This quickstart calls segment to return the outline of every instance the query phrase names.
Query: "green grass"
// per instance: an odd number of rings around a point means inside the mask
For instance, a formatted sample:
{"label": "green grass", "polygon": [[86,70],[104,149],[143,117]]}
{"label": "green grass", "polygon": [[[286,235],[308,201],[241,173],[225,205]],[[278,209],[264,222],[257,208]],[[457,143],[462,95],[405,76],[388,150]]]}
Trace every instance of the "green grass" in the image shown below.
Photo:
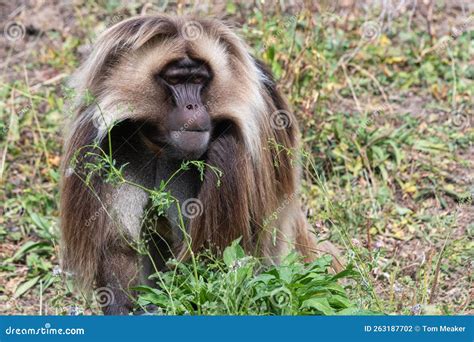
{"label": "green grass", "polygon": [[[348,18],[340,12],[311,14],[307,11],[284,11],[279,7],[264,11],[260,8],[229,3],[224,11],[243,26],[240,31],[259,58],[270,66],[298,119],[302,133],[303,195],[310,222],[317,230],[321,240],[328,239],[340,246],[349,266],[341,278],[327,272],[327,259],[323,257],[312,264],[304,264],[291,255],[282,266],[267,266],[251,256],[243,256],[236,245],[231,248],[232,262],[209,255],[196,256],[196,264],[179,264],[168,272],[156,275],[162,289],[142,288],[139,305],[153,304],[161,308],[161,313],[196,314],[326,314],[376,312],[400,314],[464,314],[474,312],[469,297],[474,226],[472,199],[474,191],[473,120],[472,106],[474,70],[469,53],[473,48],[473,32],[468,30],[455,39],[442,32],[444,22],[461,21],[461,13],[446,15],[444,7],[436,7],[432,24],[439,33],[432,38],[427,32],[425,19],[419,13],[408,28],[409,13],[399,15],[372,40],[362,39],[363,16],[361,11]],[[58,168],[62,142],[61,134],[70,95],[61,78],[51,83],[45,82],[58,75],[70,75],[78,65],[81,46],[88,43],[118,15],[131,16],[140,10],[133,5],[125,7],[107,1],[73,8],[70,12],[74,34],[46,31],[37,46],[32,45],[33,37],[27,36],[24,42],[8,43],[0,76],[0,171],[1,175],[0,208],[0,313],[58,314],[99,312],[97,302],[73,292],[70,281],[58,268]],[[289,294],[289,305],[278,305],[280,296]],[[372,9],[368,17],[377,23],[379,9]],[[444,39],[450,39],[447,47],[435,48]],[[321,292],[312,291],[320,285]]]}
{"label": "green grass", "polygon": [[137,288],[140,294],[138,304],[146,310],[150,305],[154,306],[154,314],[175,314],[228,315],[301,315],[316,314],[320,315],[351,314],[371,314],[371,312],[358,309],[356,305],[349,300],[346,290],[339,284],[338,280],[358,276],[351,268],[337,274],[330,274],[331,257],[322,257],[311,263],[303,263],[298,255],[293,253],[289,255],[277,266],[264,265],[258,258],[245,255],[238,240],[224,250],[222,258],[217,258],[210,253],[204,253],[198,256],[198,262],[194,265],[173,261],[169,263],[173,270],[156,274],[151,277],[156,283],[155,287],[141,286]]}
{"label": "green grass", "polygon": [[[278,266],[266,265],[264,261],[252,256],[246,255],[240,244],[240,239],[236,240],[223,251],[222,255],[215,255],[210,251],[194,254],[191,250],[191,242],[185,226],[180,202],[168,191],[168,184],[181,172],[195,167],[203,180],[205,168],[216,174],[217,182],[215,186],[219,187],[222,171],[202,161],[184,161],[179,168],[167,179],[161,181],[160,186],[155,189],[150,189],[126,179],[123,172],[127,165],[117,168],[112,149],[105,150],[97,145],[83,147],[87,151],[84,156],[88,161],[78,175],[90,187],[90,180],[97,176],[101,177],[104,182],[117,186],[125,184],[140,188],[149,194],[151,201],[147,214],[153,217],[163,216],[171,206],[176,206],[185,244],[188,246],[191,262],[178,261],[174,259],[166,262],[170,270],[163,272],[157,270],[149,278],[156,284],[152,287],[139,284],[135,289],[140,295],[135,305],[146,313],[151,305],[154,309],[152,313],[177,315],[188,314],[219,315],[261,315],[265,314],[292,315],[316,314],[323,315],[348,314],[371,314],[371,311],[360,309],[348,299],[345,288],[338,283],[339,279],[349,280],[349,278],[363,281],[361,269],[355,273],[352,263],[347,264],[345,269],[337,274],[331,274],[330,269],[332,257],[323,256],[310,263],[303,263],[302,257],[293,252],[287,255]],[[145,258],[152,258],[147,247],[147,241],[128,241],[129,245]],[[95,291],[99,304],[107,304],[109,294],[106,289],[100,288]],[[110,146],[112,127],[107,132]],[[73,158],[71,166],[75,170],[76,158]],[[144,231],[152,229],[144,222]],[[279,153],[293,153],[289,150],[280,150]],[[85,153],[78,149],[77,156]],[[378,309],[382,310],[381,305],[377,301]],[[376,299],[374,291],[370,294]]]}

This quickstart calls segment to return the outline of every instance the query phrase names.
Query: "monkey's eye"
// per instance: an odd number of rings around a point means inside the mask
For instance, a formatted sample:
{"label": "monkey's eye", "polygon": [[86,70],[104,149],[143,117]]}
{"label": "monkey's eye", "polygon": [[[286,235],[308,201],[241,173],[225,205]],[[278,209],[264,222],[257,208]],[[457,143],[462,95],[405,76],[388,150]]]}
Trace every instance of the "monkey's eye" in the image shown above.
{"label": "monkey's eye", "polygon": [[195,75],[191,77],[190,82],[196,84],[203,84],[207,81],[204,77],[197,75]]}
{"label": "monkey's eye", "polygon": [[168,77],[164,80],[169,84],[171,85],[175,85],[181,83],[182,83],[182,79],[179,77]]}

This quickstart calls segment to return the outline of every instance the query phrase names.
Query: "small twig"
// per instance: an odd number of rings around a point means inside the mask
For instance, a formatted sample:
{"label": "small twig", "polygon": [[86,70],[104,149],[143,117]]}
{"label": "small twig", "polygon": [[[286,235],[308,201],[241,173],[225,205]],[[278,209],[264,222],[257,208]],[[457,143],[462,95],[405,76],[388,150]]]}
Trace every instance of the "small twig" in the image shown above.
{"label": "small twig", "polygon": [[[366,224],[367,243],[367,249],[370,251],[368,252],[372,252],[371,233],[370,235],[371,220],[369,217]],[[371,253],[370,255],[371,259],[373,259]]]}
{"label": "small twig", "polygon": [[433,10],[434,2],[431,0],[430,1],[428,5],[426,20],[427,20],[427,25],[428,31],[430,38],[430,43],[433,44],[433,39],[434,35],[432,22],[433,18]]}
{"label": "small twig", "polygon": [[362,114],[363,114],[361,106],[357,97],[355,93],[354,86],[353,88],[352,82],[347,74],[346,64],[342,64],[342,68],[344,73],[344,75],[351,91],[353,97],[356,104],[357,109],[361,115]]}
{"label": "small twig", "polygon": [[357,70],[371,79],[375,84],[379,90],[383,97],[389,109],[391,114],[393,115],[393,109],[389,102],[388,97],[383,89],[383,88],[380,83],[373,74],[359,66],[351,63],[351,64],[347,65],[353,67]]}
{"label": "small twig", "polygon": [[[296,34],[296,28],[297,24],[296,22],[295,26],[289,53],[288,52],[289,59],[285,61],[284,70],[285,70],[285,74],[281,81],[283,85],[287,83],[291,80],[289,78],[291,73],[287,72],[289,67],[289,60],[291,60],[291,56],[293,52],[295,42]],[[306,52],[306,45],[310,42],[312,41],[312,37],[313,35],[311,29],[310,31],[310,35],[309,37],[305,37],[305,46],[303,46],[299,54],[292,60],[291,64],[294,66],[298,66],[301,60]]]}
{"label": "small twig", "polygon": [[342,55],[331,74],[335,74],[338,69],[345,64],[349,63],[354,57],[361,49],[364,45],[364,43],[359,42],[358,46],[350,53],[349,52],[343,55]]}
{"label": "small twig", "polygon": [[452,100],[452,109],[454,112],[457,108],[456,104],[457,84],[456,74],[455,61],[451,51],[448,45],[447,50],[448,54],[451,60],[451,68],[453,80]]}
{"label": "small twig", "polygon": [[[13,118],[15,114],[14,109],[12,104],[11,108],[9,122],[5,146],[2,153],[0,167],[0,181],[2,181],[3,177],[3,173],[5,168],[6,158],[6,156],[11,135],[11,129],[13,122]],[[13,104],[14,99],[14,95],[15,89],[13,88],[10,95],[11,99],[11,103]]]}
{"label": "small twig", "polygon": [[431,248],[428,253],[426,264],[424,268],[423,277],[423,286],[422,303],[426,303],[427,299],[427,294],[429,286],[429,281],[430,271],[432,267],[433,261],[433,257],[435,253],[435,249]]}
{"label": "small twig", "polygon": [[29,83],[29,81],[26,68],[27,67],[23,66],[24,71],[25,81],[28,91],[28,97],[30,104],[31,109],[34,118],[35,124],[37,128],[44,154],[45,154],[46,162],[46,163],[49,169],[50,166],[49,155],[44,137],[41,128],[39,120],[30,94],[31,94],[31,89]]}
{"label": "small twig", "polygon": [[412,30],[411,29],[412,20],[416,12],[417,6],[417,1],[419,0],[414,0],[413,7],[413,9],[409,17],[408,26],[408,30]]}
{"label": "small twig", "polygon": [[39,293],[40,291],[39,305],[40,303],[39,310],[39,314],[40,316],[43,315],[43,279],[40,279],[40,288]]}
{"label": "small twig", "polygon": [[66,73],[61,73],[47,80],[36,84],[31,87],[31,91],[35,91],[41,87],[47,85],[49,85],[54,84],[68,76],[68,74]]}
{"label": "small twig", "polygon": [[450,234],[448,234],[441,249],[438,259],[436,263],[436,267],[433,282],[432,288],[429,299],[429,304],[432,304],[435,297],[436,291],[437,293],[437,288],[441,263],[442,257],[448,240],[450,236]]}

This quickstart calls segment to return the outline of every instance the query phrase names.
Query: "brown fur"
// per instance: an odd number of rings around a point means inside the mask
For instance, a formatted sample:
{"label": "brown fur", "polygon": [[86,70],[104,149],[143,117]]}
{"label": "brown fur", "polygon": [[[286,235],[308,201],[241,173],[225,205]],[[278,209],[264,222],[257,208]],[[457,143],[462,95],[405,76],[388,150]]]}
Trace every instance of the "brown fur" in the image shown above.
{"label": "brown fur", "polygon": [[[130,250],[120,242],[123,236],[136,237],[113,220],[109,202],[104,205],[105,195],[113,193],[113,189],[97,176],[92,179],[90,188],[85,185],[81,167],[86,162],[83,147],[105,137],[105,127],[91,124],[95,120],[102,123],[100,115],[104,115],[106,124],[116,120],[152,120],[159,124],[161,119],[170,109],[161,90],[154,85],[151,76],[172,59],[188,55],[204,59],[216,73],[207,95],[209,112],[213,120],[229,120],[233,124],[231,130],[219,136],[209,147],[206,162],[221,169],[224,175],[218,188],[216,175],[208,170],[197,196],[205,208],[203,214],[189,221],[189,228],[193,252],[208,247],[224,248],[233,240],[241,236],[243,245],[247,251],[276,260],[293,246],[306,256],[311,256],[317,248],[301,208],[297,193],[300,175],[296,157],[284,151],[278,151],[273,142],[293,152],[298,146],[298,131],[295,117],[289,113],[291,125],[281,130],[271,126],[271,115],[277,110],[289,111],[286,103],[279,93],[269,71],[249,55],[247,47],[229,27],[220,21],[158,15],[133,18],[113,26],[100,37],[91,55],[75,75],[73,83],[81,97],[88,90],[96,97],[98,105],[91,105],[79,98],[66,142],[63,169],[61,207],[62,244],[64,268],[75,273],[77,281],[85,287],[91,286],[95,280],[101,283],[110,283],[110,279],[101,280],[103,269],[109,267],[129,280],[134,277],[130,270],[121,271],[120,261],[133,256]],[[183,26],[191,20],[198,22],[204,30],[202,36],[195,41],[185,40],[180,33]],[[71,161],[75,153],[82,148],[74,174],[70,174]],[[182,257],[186,256],[186,245],[178,244],[175,253]],[[280,217],[265,226],[264,222],[279,208]],[[138,173],[145,178],[152,166],[131,173],[132,178]],[[150,161],[160,158],[160,152],[150,151]],[[272,242],[272,229],[278,230],[276,243]],[[122,256],[111,261],[110,256],[119,250]],[[146,141],[137,150],[146,150],[150,143]],[[135,259],[128,262],[133,266]]]}

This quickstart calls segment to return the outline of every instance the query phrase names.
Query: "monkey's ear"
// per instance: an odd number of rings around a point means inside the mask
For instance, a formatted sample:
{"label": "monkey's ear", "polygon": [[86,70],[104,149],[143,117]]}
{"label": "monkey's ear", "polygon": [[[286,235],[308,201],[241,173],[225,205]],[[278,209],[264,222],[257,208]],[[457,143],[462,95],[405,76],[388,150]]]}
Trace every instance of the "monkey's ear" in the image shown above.
{"label": "monkey's ear", "polygon": [[286,102],[277,89],[276,83],[273,75],[269,67],[262,61],[258,59],[254,58],[254,62],[256,66],[260,73],[261,81],[272,100],[274,105],[277,110],[283,110],[288,111],[288,106]]}

